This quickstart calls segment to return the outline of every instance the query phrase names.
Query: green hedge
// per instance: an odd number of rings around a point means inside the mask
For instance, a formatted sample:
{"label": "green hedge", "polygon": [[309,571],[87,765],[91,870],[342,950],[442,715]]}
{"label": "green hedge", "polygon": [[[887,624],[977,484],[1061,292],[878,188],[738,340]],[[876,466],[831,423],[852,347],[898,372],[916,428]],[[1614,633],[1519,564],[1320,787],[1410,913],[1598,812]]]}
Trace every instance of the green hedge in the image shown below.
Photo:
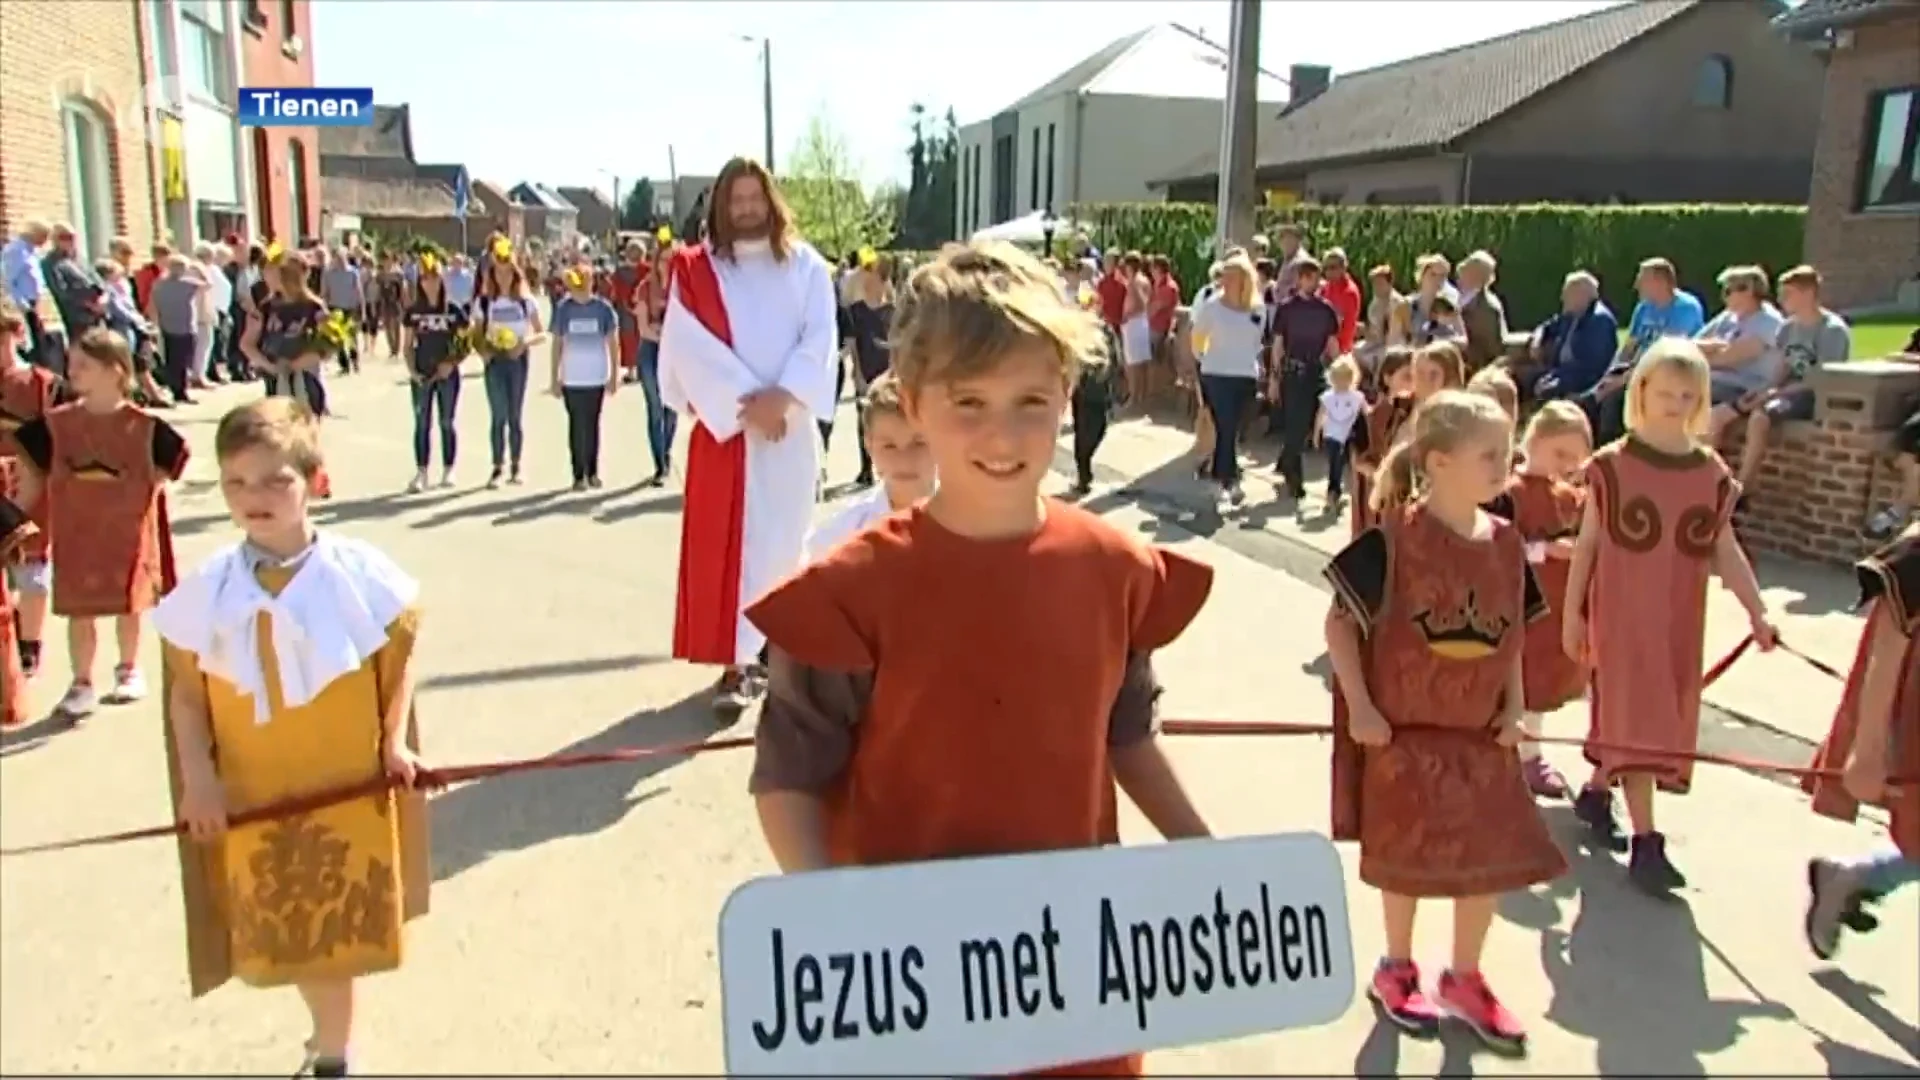
{"label": "green hedge", "polygon": [[[1260,231],[1270,236],[1286,221],[1303,226],[1315,253],[1336,245],[1345,249],[1357,274],[1383,262],[1393,266],[1402,289],[1409,288],[1415,258],[1434,251],[1457,261],[1477,248],[1492,252],[1500,262],[1498,285],[1512,326],[1526,329],[1558,310],[1560,286],[1567,272],[1584,267],[1599,276],[1606,301],[1624,322],[1632,307],[1634,273],[1640,261],[1659,254],[1675,262],[1684,286],[1699,295],[1710,311],[1718,307],[1715,276],[1728,265],[1758,264],[1774,275],[1801,261],[1804,207],[1782,206],[1680,205],[1615,207],[1536,205],[1448,207],[1304,206],[1283,210],[1261,209],[1257,218]],[[1167,253],[1188,293],[1204,278],[1211,258],[1215,210],[1205,204],[1088,204],[1071,209],[1071,218],[1090,224],[1093,242],[1103,249]]]}

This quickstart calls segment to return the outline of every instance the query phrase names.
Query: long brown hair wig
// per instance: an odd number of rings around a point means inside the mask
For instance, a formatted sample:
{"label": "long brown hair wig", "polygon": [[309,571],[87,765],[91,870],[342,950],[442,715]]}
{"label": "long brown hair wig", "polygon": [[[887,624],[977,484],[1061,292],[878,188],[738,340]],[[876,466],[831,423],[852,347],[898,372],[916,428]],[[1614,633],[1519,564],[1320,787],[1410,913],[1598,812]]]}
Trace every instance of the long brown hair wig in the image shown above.
{"label": "long brown hair wig", "polygon": [[751,158],[735,157],[724,166],[714,184],[708,202],[706,226],[708,243],[716,254],[732,260],[734,239],[729,213],[732,184],[744,177],[758,180],[766,195],[768,203],[769,242],[775,258],[781,262],[786,259],[796,239],[790,210],[773,176],[763,164]]}

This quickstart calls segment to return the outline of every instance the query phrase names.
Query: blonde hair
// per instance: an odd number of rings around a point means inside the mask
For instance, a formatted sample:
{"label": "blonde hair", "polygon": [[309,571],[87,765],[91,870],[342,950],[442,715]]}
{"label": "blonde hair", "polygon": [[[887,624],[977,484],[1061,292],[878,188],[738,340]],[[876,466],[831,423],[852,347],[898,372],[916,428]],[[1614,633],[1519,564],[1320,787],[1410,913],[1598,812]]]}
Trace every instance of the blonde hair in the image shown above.
{"label": "blonde hair", "polygon": [[[1251,310],[1255,305],[1257,290],[1257,272],[1251,260],[1242,252],[1225,260],[1221,265],[1221,281],[1219,293],[1229,307],[1242,311]],[[1237,274],[1240,284],[1237,288],[1228,274]]]}
{"label": "blonde hair", "polygon": [[865,415],[869,418],[884,416],[905,420],[905,412],[902,404],[900,382],[893,373],[889,372],[878,377],[869,384],[864,397],[865,405]]}
{"label": "blonde hair", "polygon": [[1490,398],[1499,404],[1512,423],[1518,423],[1519,401],[1518,388],[1510,376],[1502,369],[1495,367],[1487,367],[1476,373],[1468,380],[1466,389]]}
{"label": "blonde hair", "polygon": [[1629,431],[1639,431],[1645,420],[1645,386],[1657,372],[1671,372],[1693,384],[1696,394],[1694,411],[1684,424],[1688,433],[1697,437],[1707,432],[1710,412],[1711,375],[1708,363],[1697,345],[1685,338],[1663,337],[1650,347],[1634,368],[1628,388],[1625,404],[1625,425]]}
{"label": "blonde hair", "polygon": [[1447,390],[1437,393],[1420,406],[1403,430],[1411,432],[1387,452],[1375,474],[1373,508],[1376,513],[1385,513],[1419,496],[1425,473],[1425,463],[1430,454],[1454,452],[1480,436],[1495,433],[1511,436],[1511,420],[1490,397],[1460,390]]}
{"label": "blonde hair", "polygon": [[1530,443],[1534,441],[1576,435],[1580,436],[1590,448],[1593,437],[1591,424],[1585,412],[1580,407],[1569,401],[1552,401],[1541,406],[1528,423],[1523,436],[1523,443]]}
{"label": "blonde hair", "polygon": [[73,349],[91,361],[116,369],[123,383],[123,390],[130,390],[135,376],[135,365],[131,346],[127,339],[113,330],[103,327],[96,327],[82,333],[74,343]]}
{"label": "blonde hair", "polygon": [[930,384],[967,378],[993,370],[1012,352],[1026,345],[1045,344],[1057,356],[1062,383],[1071,388],[1083,364],[1106,362],[1106,338],[1097,316],[1065,301],[1053,275],[1036,258],[1010,243],[990,241],[948,245],[934,261],[916,270],[897,302],[890,338],[892,369],[906,393],[913,394]]}
{"label": "blonde hair", "polygon": [[1484,249],[1476,250],[1465,257],[1459,265],[1460,269],[1464,270],[1470,267],[1484,271],[1489,282],[1493,281],[1497,272],[1497,261],[1493,255]]}
{"label": "blonde hair", "polygon": [[1437,253],[1429,253],[1418,258],[1415,263],[1415,275],[1416,281],[1426,275],[1429,270],[1438,267],[1444,275],[1451,272],[1452,264],[1445,255]]}
{"label": "blonde hair", "polygon": [[1329,367],[1328,372],[1330,385],[1344,375],[1349,379],[1349,386],[1359,385],[1361,372],[1360,366],[1351,354],[1342,354]]}
{"label": "blonde hair", "polygon": [[1416,350],[1413,355],[1414,364],[1424,361],[1434,364],[1441,368],[1443,375],[1443,389],[1463,389],[1467,381],[1465,356],[1460,347],[1452,341],[1442,340],[1432,342]]}
{"label": "blonde hair", "polygon": [[312,479],[323,466],[317,419],[307,406],[290,397],[277,396],[262,399],[233,409],[221,419],[214,436],[215,458],[221,464],[250,449],[261,448],[282,456],[305,478]]}

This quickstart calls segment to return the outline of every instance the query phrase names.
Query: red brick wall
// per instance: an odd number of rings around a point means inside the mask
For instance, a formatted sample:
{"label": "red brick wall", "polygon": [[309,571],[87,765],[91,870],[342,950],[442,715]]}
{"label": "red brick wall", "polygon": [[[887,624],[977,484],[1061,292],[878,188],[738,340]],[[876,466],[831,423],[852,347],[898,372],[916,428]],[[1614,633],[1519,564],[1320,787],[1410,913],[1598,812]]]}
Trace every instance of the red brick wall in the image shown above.
{"label": "red brick wall", "polygon": [[[319,234],[320,194],[317,129],[275,127],[244,130],[255,192],[252,228],[260,236],[288,243]],[[313,87],[310,0],[295,0],[289,5],[276,0],[260,0],[257,10],[265,19],[248,23],[241,36],[244,87]],[[292,146],[297,142],[303,151],[307,220],[295,222],[290,176]],[[288,57],[285,50],[289,29],[305,46],[297,59]],[[291,7],[293,26],[286,26],[285,9]]]}
{"label": "red brick wall", "polygon": [[[112,209],[111,233],[126,234],[138,250],[150,245],[155,233],[154,173],[148,149],[139,93],[145,77],[134,0],[35,0],[29,3],[0,3],[0,133],[5,144],[0,156],[0,230],[9,235],[25,220],[71,221],[80,215],[69,199],[63,100],[80,99],[90,104],[107,137]],[[92,237],[93,246],[102,248],[107,237]]]}
{"label": "red brick wall", "polygon": [[1822,269],[1828,304],[1841,309],[1893,300],[1900,283],[1920,275],[1920,213],[1855,213],[1860,165],[1870,97],[1877,90],[1920,83],[1920,17],[1854,30],[1851,46],[1830,53],[1805,236],[1806,260]]}

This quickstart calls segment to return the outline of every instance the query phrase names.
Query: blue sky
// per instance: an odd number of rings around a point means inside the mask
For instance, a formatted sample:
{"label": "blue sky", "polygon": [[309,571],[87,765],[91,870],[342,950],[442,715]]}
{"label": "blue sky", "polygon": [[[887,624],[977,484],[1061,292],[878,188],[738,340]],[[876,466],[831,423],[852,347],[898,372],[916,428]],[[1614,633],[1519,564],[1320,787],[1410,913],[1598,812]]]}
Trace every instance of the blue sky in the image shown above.
{"label": "blue sky", "polygon": [[[852,148],[855,163],[868,183],[905,178],[910,105],[919,100],[939,114],[951,106],[963,124],[989,116],[1119,36],[1156,22],[1177,22],[1225,43],[1229,18],[1228,0],[1055,0],[1051,2],[872,0],[757,2],[753,0],[313,0],[312,35],[318,85],[373,88],[380,104],[411,103],[416,154],[425,162],[465,162],[476,176],[506,184],[526,179],[611,189],[612,178],[667,177],[669,145],[681,174],[709,174],[736,152],[759,154],[763,144],[758,47],[740,36],[759,35],[772,41],[776,155],[787,156],[811,115],[825,115]],[[1263,9],[1262,66],[1282,74],[1291,63],[1317,63],[1350,72],[1611,6],[1607,0],[1267,0]]]}

